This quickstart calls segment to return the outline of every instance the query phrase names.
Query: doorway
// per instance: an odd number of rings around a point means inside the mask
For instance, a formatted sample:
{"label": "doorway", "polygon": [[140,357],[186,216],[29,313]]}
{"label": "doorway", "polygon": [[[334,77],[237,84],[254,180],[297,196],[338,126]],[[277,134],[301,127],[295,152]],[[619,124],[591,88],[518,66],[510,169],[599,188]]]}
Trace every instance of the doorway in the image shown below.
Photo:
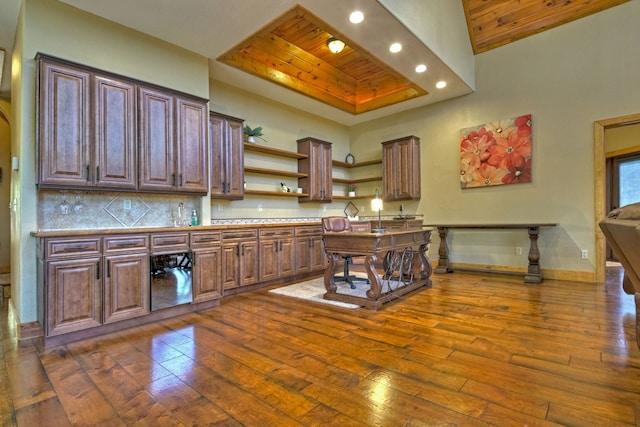
{"label": "doorway", "polygon": [[640,113],[631,115],[602,120],[594,122],[594,188],[595,232],[595,278],[597,283],[604,283],[606,271],[606,240],[598,225],[599,221],[605,217],[608,212],[607,207],[607,184],[606,161],[605,134],[605,130],[628,125],[640,124]]}

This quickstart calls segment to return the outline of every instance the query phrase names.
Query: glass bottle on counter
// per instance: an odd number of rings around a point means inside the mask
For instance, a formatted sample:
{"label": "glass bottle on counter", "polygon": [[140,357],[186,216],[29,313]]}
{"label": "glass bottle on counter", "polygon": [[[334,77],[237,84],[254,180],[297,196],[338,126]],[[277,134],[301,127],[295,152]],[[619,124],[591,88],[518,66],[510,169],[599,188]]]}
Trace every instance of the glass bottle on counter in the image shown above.
{"label": "glass bottle on counter", "polygon": [[195,209],[192,210],[191,219],[191,226],[198,226],[199,224],[197,210]]}

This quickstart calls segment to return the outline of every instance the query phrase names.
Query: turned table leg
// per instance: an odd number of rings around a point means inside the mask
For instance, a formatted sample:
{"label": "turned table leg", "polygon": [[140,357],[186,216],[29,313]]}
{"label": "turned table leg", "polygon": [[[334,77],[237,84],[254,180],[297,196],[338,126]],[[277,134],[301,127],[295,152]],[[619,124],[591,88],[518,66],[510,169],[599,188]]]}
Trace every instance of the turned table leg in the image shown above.
{"label": "turned table leg", "polygon": [[542,282],[542,275],[539,262],[540,258],[540,255],[537,242],[539,234],[539,226],[533,226],[528,228],[528,232],[530,240],[530,248],[528,256],[529,262],[527,275],[526,273],[525,278],[525,283],[532,283],[537,284]]}
{"label": "turned table leg", "polygon": [[449,250],[447,245],[447,241],[448,227],[438,227],[438,231],[440,239],[439,251],[438,252],[439,255],[438,264],[435,270],[435,274],[441,274],[448,273],[452,271],[450,267],[449,258],[448,259]]}

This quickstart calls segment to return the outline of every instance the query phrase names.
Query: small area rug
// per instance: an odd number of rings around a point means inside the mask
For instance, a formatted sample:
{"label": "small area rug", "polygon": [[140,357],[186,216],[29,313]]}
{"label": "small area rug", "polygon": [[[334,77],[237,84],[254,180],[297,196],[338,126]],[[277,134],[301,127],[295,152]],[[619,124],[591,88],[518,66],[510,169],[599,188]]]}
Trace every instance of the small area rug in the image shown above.
{"label": "small area rug", "polygon": [[[326,300],[322,297],[326,292],[324,284],[324,277],[318,278],[270,290],[269,292],[310,301],[325,304],[351,309],[355,309],[361,307],[360,305],[345,303],[338,301]],[[364,283],[356,283],[356,289],[350,289],[349,285],[344,283],[337,283],[338,288],[337,292],[342,293],[347,293],[358,296],[365,297],[365,292],[369,289],[369,285]]]}

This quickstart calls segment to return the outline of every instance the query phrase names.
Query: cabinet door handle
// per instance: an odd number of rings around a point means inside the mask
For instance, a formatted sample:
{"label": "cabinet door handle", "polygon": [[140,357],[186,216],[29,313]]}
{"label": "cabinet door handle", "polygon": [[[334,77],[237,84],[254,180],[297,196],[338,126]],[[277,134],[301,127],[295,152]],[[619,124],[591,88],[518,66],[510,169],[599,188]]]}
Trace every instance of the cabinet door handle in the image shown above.
{"label": "cabinet door handle", "polygon": [[179,174],[179,186],[182,187],[183,185],[183,181],[182,174]]}
{"label": "cabinet door handle", "polygon": [[96,265],[97,269],[96,267],[96,279],[99,280],[100,278],[100,262],[97,262]]}
{"label": "cabinet door handle", "polygon": [[110,269],[111,265],[110,260],[107,260],[106,273],[107,278],[110,278]]}
{"label": "cabinet door handle", "polygon": [[99,182],[100,178],[100,167],[98,166],[96,166],[96,182]]}
{"label": "cabinet door handle", "polygon": [[240,255],[240,247],[238,246],[236,246],[236,256],[239,257]]}
{"label": "cabinet door handle", "polygon": [[172,186],[175,186],[176,182],[176,178],[175,174],[172,174]]}
{"label": "cabinet door handle", "polygon": [[88,164],[86,167],[86,181],[89,182],[90,182],[90,167]]}

